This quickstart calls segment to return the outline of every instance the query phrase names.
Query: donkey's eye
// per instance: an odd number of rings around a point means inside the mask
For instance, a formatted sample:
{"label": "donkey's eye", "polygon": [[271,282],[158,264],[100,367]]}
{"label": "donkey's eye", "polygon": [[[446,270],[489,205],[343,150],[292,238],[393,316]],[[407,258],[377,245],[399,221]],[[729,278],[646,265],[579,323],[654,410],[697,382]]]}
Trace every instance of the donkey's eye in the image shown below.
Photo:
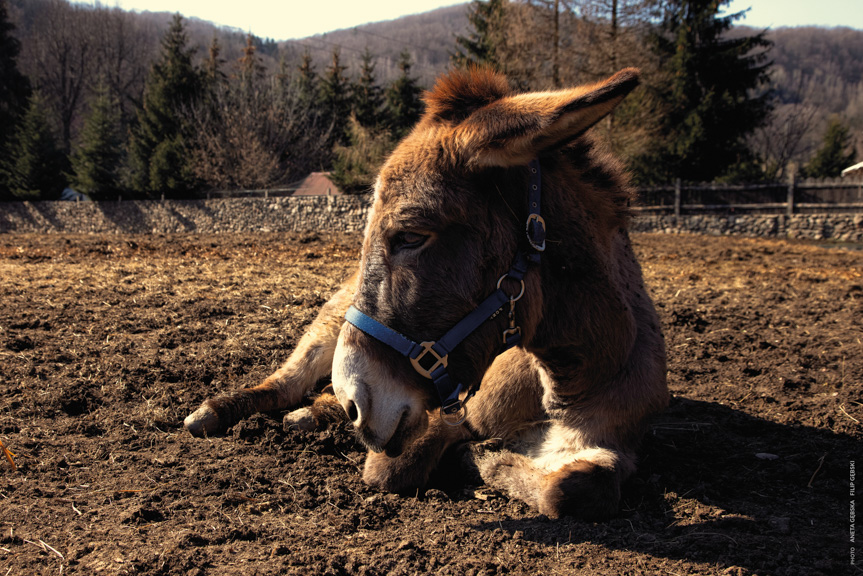
{"label": "donkey's eye", "polygon": [[413,232],[400,232],[393,237],[392,243],[392,247],[394,251],[417,248],[423,245],[429,236]]}

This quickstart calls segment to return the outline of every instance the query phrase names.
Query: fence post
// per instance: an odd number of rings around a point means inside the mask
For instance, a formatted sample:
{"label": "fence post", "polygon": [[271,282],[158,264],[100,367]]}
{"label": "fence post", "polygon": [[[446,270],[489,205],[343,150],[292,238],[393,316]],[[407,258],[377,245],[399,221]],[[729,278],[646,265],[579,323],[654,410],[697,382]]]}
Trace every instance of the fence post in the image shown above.
{"label": "fence post", "polygon": [[677,178],[675,181],[674,192],[674,211],[675,225],[677,225],[679,221],[681,214],[681,179]]}
{"label": "fence post", "polygon": [[796,177],[794,168],[793,167],[789,170],[788,175],[787,202],[786,211],[787,216],[792,216],[794,212],[795,181]]}

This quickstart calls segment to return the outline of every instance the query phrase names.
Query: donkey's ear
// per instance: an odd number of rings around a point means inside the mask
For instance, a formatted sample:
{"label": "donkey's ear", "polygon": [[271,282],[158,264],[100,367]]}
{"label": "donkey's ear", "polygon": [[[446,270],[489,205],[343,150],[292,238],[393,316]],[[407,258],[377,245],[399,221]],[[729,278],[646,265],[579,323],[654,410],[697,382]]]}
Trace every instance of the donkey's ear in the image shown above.
{"label": "donkey's ear", "polygon": [[479,166],[509,166],[525,164],[542,152],[566,144],[582,134],[612,111],[639,82],[639,70],[628,68],[597,84],[556,91],[519,94],[499,99],[475,111],[457,129],[458,137],[468,165]]}

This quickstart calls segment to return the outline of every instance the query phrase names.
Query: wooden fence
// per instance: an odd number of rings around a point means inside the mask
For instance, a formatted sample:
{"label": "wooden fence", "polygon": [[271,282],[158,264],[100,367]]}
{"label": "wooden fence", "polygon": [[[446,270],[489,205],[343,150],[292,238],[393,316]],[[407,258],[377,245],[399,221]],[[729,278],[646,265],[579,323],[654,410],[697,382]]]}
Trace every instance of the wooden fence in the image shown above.
{"label": "wooden fence", "polygon": [[[863,212],[863,179],[846,179],[838,178],[830,180],[799,180],[783,183],[739,185],[699,184],[684,184],[679,180],[672,185],[638,189],[638,197],[633,209],[637,212],[648,214],[672,214],[679,216],[689,214],[719,214],[723,213],[766,214],[854,213]],[[265,198],[280,198],[292,196],[300,189],[294,186],[274,189],[211,191],[198,193],[193,199]],[[118,196],[117,201],[125,200],[122,196]]]}
{"label": "wooden fence", "polygon": [[678,217],[685,214],[728,212],[734,213],[773,214],[863,212],[863,180],[850,181],[839,178],[830,180],[791,180],[786,184],[781,183],[750,185],[684,184],[678,179],[674,185],[639,189],[635,211],[649,213],[672,213]]}

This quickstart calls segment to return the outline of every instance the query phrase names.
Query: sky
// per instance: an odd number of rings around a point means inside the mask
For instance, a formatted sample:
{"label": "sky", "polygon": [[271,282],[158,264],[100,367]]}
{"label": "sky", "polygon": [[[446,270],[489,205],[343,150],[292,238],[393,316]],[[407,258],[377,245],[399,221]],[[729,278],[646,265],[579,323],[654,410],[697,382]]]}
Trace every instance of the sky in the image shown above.
{"label": "sky", "polygon": [[750,8],[744,20],[738,21],[739,24],[762,28],[786,26],[823,26],[827,27],[840,26],[863,29],[863,0],[732,0],[726,9],[727,13],[737,12]]}
{"label": "sky", "polygon": [[[102,0],[101,4],[135,11],[178,12],[187,17],[195,17],[221,25],[237,28],[257,36],[279,40],[298,38],[377,21],[386,20],[465,2],[461,0],[248,0],[225,2],[210,0]],[[847,26],[863,30],[863,0],[732,0],[727,9],[729,13],[751,8],[744,19],[737,23],[757,27],[771,27],[813,25],[824,26]]]}
{"label": "sky", "polygon": [[237,28],[263,38],[282,40],[304,37],[339,29],[350,28],[366,23],[394,19],[407,15],[425,12],[441,7],[462,4],[465,0],[247,0],[225,2],[216,0],[101,0],[103,6],[118,6],[126,10],[178,12],[187,17],[197,17],[217,24]]}

